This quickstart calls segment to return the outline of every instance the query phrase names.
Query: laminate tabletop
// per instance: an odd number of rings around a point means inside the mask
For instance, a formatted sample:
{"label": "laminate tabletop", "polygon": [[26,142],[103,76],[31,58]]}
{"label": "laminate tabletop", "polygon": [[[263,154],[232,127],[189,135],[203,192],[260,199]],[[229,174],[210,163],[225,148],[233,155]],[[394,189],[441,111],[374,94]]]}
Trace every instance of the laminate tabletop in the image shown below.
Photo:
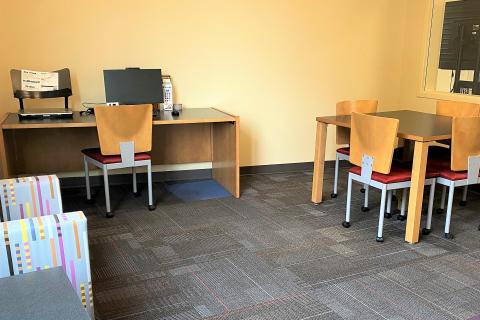
{"label": "laminate tabletop", "polygon": [[[372,113],[371,115],[398,119],[399,121],[398,137],[410,140],[423,141],[423,142],[450,139],[452,134],[452,118],[449,117],[409,110],[400,110],[398,111],[393,111]],[[341,116],[336,116],[318,117],[315,119],[319,122],[350,128],[351,124],[351,115],[343,115]]]}
{"label": "laminate tabletop", "polygon": [[[24,129],[47,128],[61,128],[96,127],[95,115],[80,115],[80,112],[76,111],[73,114],[73,118],[55,119],[43,119],[19,120],[17,113],[9,113],[1,125],[1,129]],[[208,123],[217,122],[235,122],[236,118],[231,115],[214,108],[186,108],[181,111],[180,112],[179,116],[172,116],[171,111],[160,111],[159,115],[153,118],[153,125],[178,124]]]}
{"label": "laminate tabletop", "polygon": [[22,320],[26,319],[33,320],[55,320],[59,319],[72,320],[90,320],[90,318],[82,305],[80,300],[67,277],[61,267],[23,274],[0,279],[0,299],[1,303],[0,314],[0,319],[5,320]]}

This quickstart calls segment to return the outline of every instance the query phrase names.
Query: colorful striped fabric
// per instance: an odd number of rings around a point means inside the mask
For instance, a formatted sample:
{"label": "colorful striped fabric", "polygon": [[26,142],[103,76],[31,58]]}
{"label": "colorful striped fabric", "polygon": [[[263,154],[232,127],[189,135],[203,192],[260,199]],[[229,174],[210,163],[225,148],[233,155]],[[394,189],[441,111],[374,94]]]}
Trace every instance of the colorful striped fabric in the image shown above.
{"label": "colorful striped fabric", "polygon": [[59,180],[55,175],[25,177],[10,179],[0,180],[0,196],[1,200],[0,215],[0,222],[16,220],[62,213],[62,205]]}
{"label": "colorful striped fabric", "polygon": [[93,320],[93,302],[91,278],[88,246],[87,221],[82,211],[66,213],[23,219],[0,223],[0,278],[61,266],[70,280],[82,303]]}
{"label": "colorful striped fabric", "polygon": [[0,217],[0,278],[61,266],[70,280],[82,303],[94,320],[92,290],[86,216],[81,212],[62,213],[62,202],[59,181],[55,175],[28,177],[0,180],[0,199],[1,204]]}

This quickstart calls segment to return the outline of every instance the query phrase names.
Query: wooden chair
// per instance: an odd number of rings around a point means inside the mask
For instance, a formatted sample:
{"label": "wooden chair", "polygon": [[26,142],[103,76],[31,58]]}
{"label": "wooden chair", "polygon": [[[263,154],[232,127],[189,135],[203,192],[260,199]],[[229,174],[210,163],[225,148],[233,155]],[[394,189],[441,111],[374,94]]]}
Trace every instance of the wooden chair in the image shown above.
{"label": "wooden chair", "polygon": [[462,102],[456,101],[443,101],[439,100],[441,101],[437,101],[436,108],[436,114],[445,116],[454,117],[476,117],[480,116],[480,104]]}
{"label": "wooden chair", "polygon": [[[443,101],[439,100],[436,105],[436,114],[439,115],[451,117],[476,117],[480,116],[480,106],[479,104],[456,101]],[[446,146],[432,146],[429,150],[429,159],[450,159],[450,150],[448,147],[450,144],[450,140],[441,141],[441,143]],[[447,188],[445,185],[442,190],[442,196],[441,207],[435,211],[439,214],[444,213],[444,206]],[[460,206],[466,206],[467,200],[468,185],[463,188],[462,200],[460,202]]]}
{"label": "wooden chair", "polygon": [[[373,113],[377,112],[378,102],[377,100],[349,100],[336,103],[336,115],[349,115],[353,112],[364,113]],[[335,171],[333,192],[330,196],[335,199],[338,195],[338,187],[339,165],[340,160],[344,160],[349,161],[350,147],[341,147],[336,150]],[[336,141],[337,145],[350,145],[350,130],[351,129],[337,126],[336,129]],[[366,193],[364,206],[362,207],[362,211],[368,211],[368,191],[366,187],[361,190]]]}
{"label": "wooden chair", "polygon": [[152,189],[151,156],[146,152],[151,151],[152,145],[152,105],[140,105],[128,106],[127,105],[114,107],[106,106],[99,106],[95,107],[95,114],[100,145],[100,148],[83,149],[87,195],[87,199],[91,200],[90,184],[89,177],[89,170],[88,163],[102,169],[103,173],[104,181],[107,217],[113,217],[110,205],[110,201],[108,179],[108,170],[124,168],[132,168],[134,194],[138,197],[136,175],[136,167],[146,166],[148,175],[148,206],[149,210],[154,210],[155,206],[153,202]]}
{"label": "wooden chair", "polygon": [[[480,117],[463,117],[452,119],[452,152],[451,159],[441,161],[429,162],[428,167],[439,172],[438,183],[449,188],[447,210],[445,225],[445,237],[452,240],[454,236],[450,231],[450,226],[453,204],[454,188],[458,186],[466,186],[480,183],[479,175],[480,173]],[[431,213],[430,211],[426,227],[422,230],[423,234],[429,234],[431,227]],[[442,207],[444,207],[445,196],[442,193]]]}
{"label": "wooden chair", "polygon": [[[348,188],[346,210],[346,218],[342,225],[346,228],[350,227],[351,196],[352,186],[352,181],[356,181],[382,190],[378,228],[376,242],[383,242],[383,227],[385,215],[385,206],[391,207],[392,190],[404,189],[409,188],[411,183],[411,169],[399,166],[392,165],[399,123],[399,119],[394,119],[362,114],[353,112],[352,119],[350,142],[350,161],[355,167],[351,168],[348,177]],[[433,208],[433,200],[435,188],[435,180],[436,174],[432,172],[427,172],[426,175],[425,185],[431,185],[430,196],[430,202],[427,210],[431,212]],[[405,193],[402,198],[401,215],[405,215],[406,198]]]}

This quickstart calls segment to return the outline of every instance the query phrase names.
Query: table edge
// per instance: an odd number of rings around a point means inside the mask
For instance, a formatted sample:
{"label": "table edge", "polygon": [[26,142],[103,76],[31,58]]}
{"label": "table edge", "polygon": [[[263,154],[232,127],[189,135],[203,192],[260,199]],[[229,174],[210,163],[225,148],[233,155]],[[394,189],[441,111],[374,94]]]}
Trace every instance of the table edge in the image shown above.
{"label": "table edge", "polygon": [[[11,115],[15,115],[18,113],[11,112],[7,112],[1,120],[1,130],[26,129],[37,129],[70,128],[80,128],[97,127],[96,122],[78,122],[70,123],[66,122],[50,123],[27,123],[5,124],[6,119]],[[211,109],[220,112],[225,115],[225,117],[217,118],[205,118],[178,120],[174,119],[162,120],[153,120],[153,125],[185,124],[208,123],[231,122],[236,122],[238,117],[239,116],[234,116],[216,108],[189,108],[192,109]]]}

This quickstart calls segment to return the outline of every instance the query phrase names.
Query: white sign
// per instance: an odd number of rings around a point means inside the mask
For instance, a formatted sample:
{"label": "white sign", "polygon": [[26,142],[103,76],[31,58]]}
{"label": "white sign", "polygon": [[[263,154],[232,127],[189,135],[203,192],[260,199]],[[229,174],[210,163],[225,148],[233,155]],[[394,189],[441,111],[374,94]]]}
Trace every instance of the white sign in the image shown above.
{"label": "white sign", "polygon": [[58,73],[54,72],[45,72],[26,70],[21,70],[21,76],[22,90],[27,91],[49,91],[58,90],[59,86]]}

